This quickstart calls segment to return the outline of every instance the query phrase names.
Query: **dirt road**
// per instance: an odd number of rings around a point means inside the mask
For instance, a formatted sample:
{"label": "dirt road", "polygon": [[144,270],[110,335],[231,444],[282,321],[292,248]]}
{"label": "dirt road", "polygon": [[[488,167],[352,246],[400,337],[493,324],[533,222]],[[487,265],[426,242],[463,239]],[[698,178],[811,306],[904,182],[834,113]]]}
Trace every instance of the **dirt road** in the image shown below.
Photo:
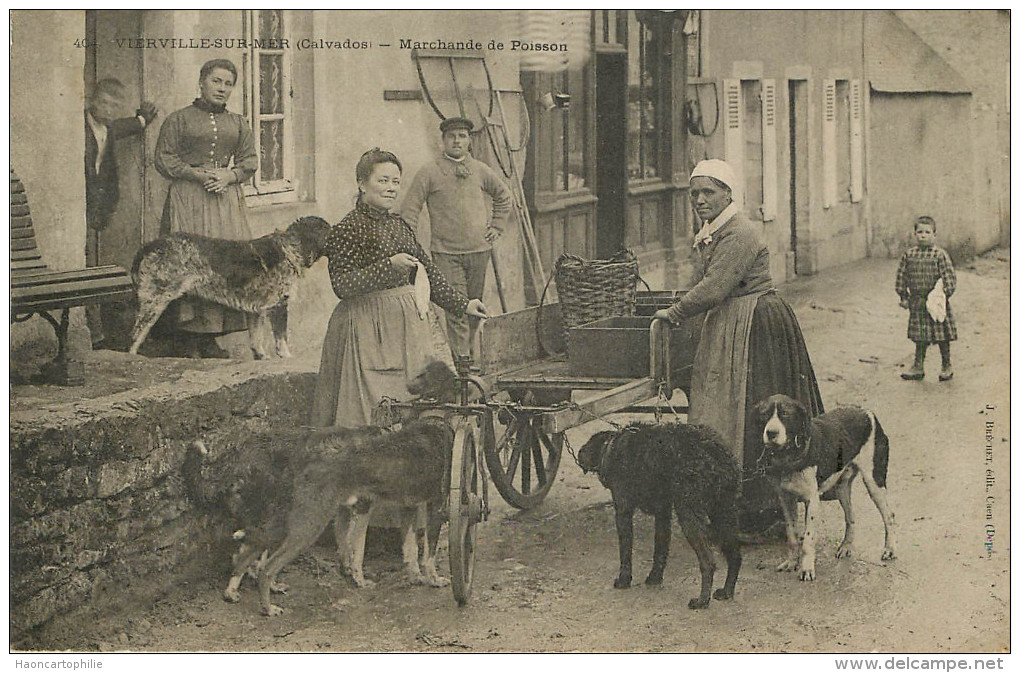
{"label": "dirt road", "polygon": [[[855,486],[858,535],[853,559],[835,560],[834,552],[843,530],[838,503],[823,503],[818,579],[810,584],[774,570],[784,551],[777,545],[747,546],[735,600],[694,612],[685,607],[698,588],[696,560],[683,538],[676,536],[662,587],[611,588],[617,568],[616,539],[609,493],[565,456],[556,485],[543,505],[529,512],[513,511],[494,494],[494,515],[480,528],[474,597],[469,607],[457,608],[449,590],[403,586],[397,559],[376,557],[365,564],[380,585],[371,590],[354,590],[339,576],[331,548],[315,548],[281,576],[292,588],[279,602],[288,610],[281,618],[260,617],[254,588],[247,584],[240,605],[220,600],[227,568],[210,568],[208,583],[180,587],[162,602],[120,620],[89,625],[63,646],[83,649],[151,651],[417,651],[516,652],[615,651],[638,652],[1001,652],[1009,647],[1009,254],[1000,251],[959,269],[959,291],[952,301],[962,337],[954,346],[955,381],[937,382],[937,354],[930,354],[928,378],[916,384],[900,380],[913,352],[905,336],[906,317],[892,291],[895,261],[866,261],[783,286],[803,326],[827,408],[848,402],[875,409],[891,439],[890,500],[899,522],[898,560],[880,562],[883,526],[861,484]],[[636,521],[635,578],[642,578],[651,561],[651,518],[640,515]],[[595,421],[568,433],[575,448],[602,425]]]}

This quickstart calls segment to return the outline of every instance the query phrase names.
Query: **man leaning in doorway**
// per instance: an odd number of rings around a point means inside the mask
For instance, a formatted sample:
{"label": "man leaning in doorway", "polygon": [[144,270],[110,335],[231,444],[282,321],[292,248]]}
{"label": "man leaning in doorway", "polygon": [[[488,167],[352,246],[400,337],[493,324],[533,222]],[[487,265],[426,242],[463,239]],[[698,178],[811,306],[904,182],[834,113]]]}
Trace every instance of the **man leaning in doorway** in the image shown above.
{"label": "man leaning in doorway", "polygon": [[[431,230],[431,251],[435,264],[451,285],[465,294],[469,299],[482,298],[493,242],[502,234],[502,223],[511,209],[511,193],[496,172],[469,154],[472,122],[464,118],[447,118],[440,125],[444,154],[418,171],[401,208],[401,216],[416,229],[423,205],[428,207]],[[471,355],[471,339],[477,318],[459,317],[447,313],[447,330],[451,348],[455,355]]]}
{"label": "man leaning in doorway", "polygon": [[[106,228],[119,200],[118,175],[113,145],[116,139],[142,133],[157,115],[156,108],[152,102],[143,102],[133,117],[115,118],[123,106],[124,88],[120,81],[111,78],[98,81],[87,103],[85,114],[85,167],[87,236],[86,243],[86,267],[100,266],[99,251],[100,232]],[[104,335],[100,306],[89,306],[86,311],[88,326],[91,333],[93,348],[103,347]]]}

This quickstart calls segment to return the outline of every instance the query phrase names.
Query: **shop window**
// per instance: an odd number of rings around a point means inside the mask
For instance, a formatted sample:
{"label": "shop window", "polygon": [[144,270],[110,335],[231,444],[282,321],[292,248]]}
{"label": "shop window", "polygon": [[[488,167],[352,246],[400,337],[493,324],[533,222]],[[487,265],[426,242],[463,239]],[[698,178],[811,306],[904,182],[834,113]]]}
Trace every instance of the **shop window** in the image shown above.
{"label": "shop window", "polygon": [[288,13],[283,10],[245,10],[244,15],[244,28],[249,47],[244,57],[245,87],[245,114],[253,130],[259,163],[257,172],[246,191],[247,195],[285,192],[294,190],[293,167],[293,112],[292,108],[290,30]]}
{"label": "shop window", "polygon": [[670,33],[654,20],[639,21],[634,11],[630,11],[627,22],[628,38],[628,154],[627,162],[628,178],[632,181],[659,179],[668,172],[663,170],[665,137],[663,133],[665,110],[664,97],[666,93]]}
{"label": "shop window", "polygon": [[537,73],[536,80],[537,103],[536,136],[536,159],[537,189],[541,192],[574,192],[588,188],[589,162],[586,133],[587,118],[585,73],[584,69],[573,69],[559,73]]}

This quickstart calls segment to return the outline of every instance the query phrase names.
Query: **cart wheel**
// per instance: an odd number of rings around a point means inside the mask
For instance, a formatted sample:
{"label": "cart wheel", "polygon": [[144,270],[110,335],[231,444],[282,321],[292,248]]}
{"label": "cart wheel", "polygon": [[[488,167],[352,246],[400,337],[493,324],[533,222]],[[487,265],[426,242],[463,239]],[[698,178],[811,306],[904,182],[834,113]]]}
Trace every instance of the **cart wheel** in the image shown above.
{"label": "cart wheel", "polygon": [[481,521],[483,509],[482,494],[482,482],[484,475],[480,473],[477,452],[479,441],[479,426],[475,417],[464,417],[458,423],[455,434],[451,467],[449,543],[451,578],[454,596],[458,604],[462,606],[468,603],[472,587],[476,533],[476,525]]}
{"label": "cart wheel", "polygon": [[510,419],[505,432],[498,441],[486,442],[484,447],[486,462],[494,484],[505,501],[518,509],[529,509],[541,503],[554,482],[562,455],[563,433],[549,435],[543,430],[537,417],[533,415],[519,415]]}

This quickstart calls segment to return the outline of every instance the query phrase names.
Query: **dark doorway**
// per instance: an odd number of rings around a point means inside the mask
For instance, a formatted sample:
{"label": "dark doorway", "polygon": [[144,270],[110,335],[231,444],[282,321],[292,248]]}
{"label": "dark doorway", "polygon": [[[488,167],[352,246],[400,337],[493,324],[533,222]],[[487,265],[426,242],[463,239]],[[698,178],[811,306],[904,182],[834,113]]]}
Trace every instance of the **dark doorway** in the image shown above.
{"label": "dark doorway", "polygon": [[626,167],[626,102],[627,98],[626,77],[626,54],[598,54],[596,64],[596,128],[597,204],[596,245],[598,258],[608,258],[624,247],[626,216],[626,190],[627,186]]}
{"label": "dark doorway", "polygon": [[798,254],[798,228],[802,231],[806,230],[809,216],[808,152],[807,135],[807,80],[789,80],[790,189],[790,250],[794,257],[794,273],[798,274],[801,272]]}

